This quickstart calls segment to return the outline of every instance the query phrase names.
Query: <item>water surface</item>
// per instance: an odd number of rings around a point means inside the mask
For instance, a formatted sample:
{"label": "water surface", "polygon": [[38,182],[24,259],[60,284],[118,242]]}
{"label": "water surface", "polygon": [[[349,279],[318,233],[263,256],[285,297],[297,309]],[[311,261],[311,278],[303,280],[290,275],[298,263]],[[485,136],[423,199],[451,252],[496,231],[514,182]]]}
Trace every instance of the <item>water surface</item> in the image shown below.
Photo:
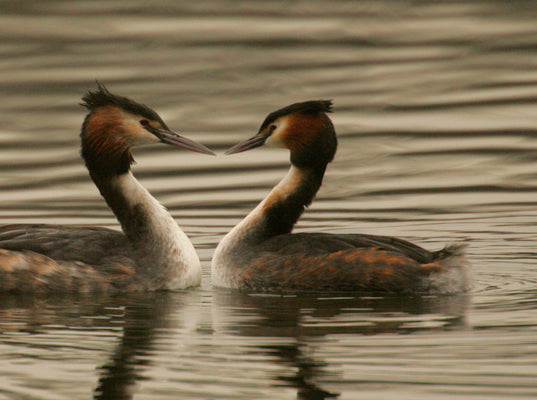
{"label": "water surface", "polygon": [[[111,297],[0,297],[0,399],[233,399],[242,398],[263,399],[534,399],[537,395],[537,271],[536,265],[537,177],[537,6],[528,1],[419,1],[305,2],[213,1],[181,2],[51,1],[0,2],[0,223],[32,222],[119,226],[87,176],[78,154],[78,134],[84,112],[77,102],[99,79],[114,91],[154,106],[172,128],[219,151],[215,158],[158,146],[136,151],[135,175],[172,213],[198,248],[204,272],[202,287],[190,291]],[[363,232],[403,237],[433,250],[453,241],[468,240],[474,285],[470,294],[447,297],[396,297],[371,294],[249,295],[210,288],[210,257],[219,240],[269,191],[288,169],[288,153],[277,149],[260,149],[231,157],[221,156],[224,149],[254,134],[267,113],[290,103],[310,99],[334,99],[333,119],[339,136],[339,150],[316,200],[300,221],[296,231]]]}

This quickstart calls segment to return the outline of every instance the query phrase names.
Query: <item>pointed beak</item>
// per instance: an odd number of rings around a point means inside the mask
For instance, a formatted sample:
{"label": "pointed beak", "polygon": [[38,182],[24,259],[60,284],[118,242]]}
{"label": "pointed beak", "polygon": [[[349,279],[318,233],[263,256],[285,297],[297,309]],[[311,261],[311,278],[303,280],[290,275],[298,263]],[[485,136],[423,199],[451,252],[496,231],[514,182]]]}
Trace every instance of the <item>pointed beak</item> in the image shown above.
{"label": "pointed beak", "polygon": [[215,153],[208,148],[203,145],[185,137],[181,136],[174,132],[170,130],[151,129],[151,132],[164,143],[174,146],[183,148],[187,150],[199,153],[211,155],[215,156]]}
{"label": "pointed beak", "polygon": [[225,153],[226,155],[238,153],[246,151],[262,146],[267,140],[268,136],[264,135],[257,134],[257,135],[249,139],[239,143],[229,149]]}

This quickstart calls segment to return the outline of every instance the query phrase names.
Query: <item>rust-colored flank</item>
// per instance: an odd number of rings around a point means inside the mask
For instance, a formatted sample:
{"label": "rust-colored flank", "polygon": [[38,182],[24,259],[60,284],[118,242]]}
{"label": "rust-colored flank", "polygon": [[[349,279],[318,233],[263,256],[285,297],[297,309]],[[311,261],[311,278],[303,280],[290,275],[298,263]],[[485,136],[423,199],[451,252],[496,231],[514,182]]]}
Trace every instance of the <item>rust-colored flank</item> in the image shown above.
{"label": "rust-colored flank", "polygon": [[439,251],[429,251],[402,239],[364,234],[292,233],[293,227],[305,209],[312,201],[322,183],[326,168],[336,154],[337,140],[333,125],[327,115],[331,111],[332,101],[318,100],[292,104],[268,114],[257,135],[232,147],[227,154],[249,150],[268,142],[281,144],[290,151],[291,170],[250,214],[224,237],[215,251],[212,262],[213,285],[255,291],[362,291],[406,293],[451,294],[467,290],[463,245],[453,245]]}
{"label": "rust-colored flank", "polygon": [[170,130],[154,110],[131,99],[113,94],[99,84],[96,90],[89,91],[83,96],[81,105],[88,110],[81,129],[81,155],[92,179],[121,226],[122,232],[101,227],[35,224],[0,225],[0,292],[39,293],[75,293],[165,290],[183,289],[201,284],[200,261],[191,242],[164,207],[139,183],[130,170],[133,161],[131,147],[147,144],[162,143],[200,153],[213,154],[208,148]]}

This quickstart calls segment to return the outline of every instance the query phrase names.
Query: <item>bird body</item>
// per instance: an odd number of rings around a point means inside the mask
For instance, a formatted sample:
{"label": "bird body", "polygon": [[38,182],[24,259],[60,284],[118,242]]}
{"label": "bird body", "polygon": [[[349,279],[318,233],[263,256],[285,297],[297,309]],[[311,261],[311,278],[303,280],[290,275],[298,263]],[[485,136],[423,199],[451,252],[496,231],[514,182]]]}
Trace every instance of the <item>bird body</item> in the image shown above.
{"label": "bird body", "polygon": [[306,207],[310,204],[322,183],[327,164],[332,161],[337,145],[334,128],[326,113],[331,112],[331,101],[311,101],[293,104],[269,114],[254,137],[231,148],[228,153],[236,153],[252,149],[265,143],[272,143],[291,150],[291,168],[287,174],[258,206],[222,239],[215,252],[212,262],[212,278],[214,286],[257,291],[368,291],[424,293],[450,293],[462,291],[466,284],[466,275],[463,265],[463,245],[453,245],[439,251],[431,252],[402,239],[364,234],[291,233],[296,222]]}
{"label": "bird body", "polygon": [[120,222],[123,232],[97,227],[81,227],[60,225],[26,224],[0,226],[0,292],[74,292],[179,289],[199,285],[201,278],[200,261],[191,242],[169,213],[136,179],[129,169],[134,160],[129,150],[135,146],[160,142],[202,153],[213,154],[209,149],[171,131],[155,111],[130,99],[112,94],[101,84],[97,90],[88,92],[83,98],[83,104],[89,111],[81,129],[81,153],[91,177],[105,200]]}

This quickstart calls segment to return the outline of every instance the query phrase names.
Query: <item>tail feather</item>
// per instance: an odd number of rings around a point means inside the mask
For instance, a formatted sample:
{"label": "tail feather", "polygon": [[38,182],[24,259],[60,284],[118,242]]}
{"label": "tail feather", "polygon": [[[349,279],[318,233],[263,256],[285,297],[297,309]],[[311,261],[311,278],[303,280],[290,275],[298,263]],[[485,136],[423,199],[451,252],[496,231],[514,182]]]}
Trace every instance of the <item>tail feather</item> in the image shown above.
{"label": "tail feather", "polygon": [[453,243],[446,245],[446,247],[440,250],[433,252],[433,261],[441,263],[444,265],[451,265],[456,266],[456,263],[464,263],[464,259],[466,254],[466,250],[468,246],[468,243],[464,241],[461,242]]}
{"label": "tail feather", "polygon": [[468,243],[464,241],[455,243],[449,244],[443,249],[433,253],[433,258],[434,262],[442,265],[447,268],[443,272],[436,274],[431,274],[428,280],[429,291],[433,293],[448,294],[464,293],[471,289],[471,280],[470,271],[466,257],[466,250]]}

